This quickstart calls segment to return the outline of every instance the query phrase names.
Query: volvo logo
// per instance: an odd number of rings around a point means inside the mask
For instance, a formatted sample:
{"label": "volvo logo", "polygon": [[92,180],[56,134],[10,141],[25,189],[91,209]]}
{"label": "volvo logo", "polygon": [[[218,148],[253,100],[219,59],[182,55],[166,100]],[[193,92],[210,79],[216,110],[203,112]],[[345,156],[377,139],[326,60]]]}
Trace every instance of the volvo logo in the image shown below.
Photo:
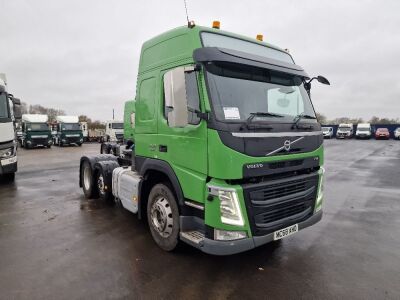
{"label": "volvo logo", "polygon": [[284,151],[285,149],[288,153],[290,150],[291,146],[291,142],[290,140],[286,140],[284,143]]}
{"label": "volvo logo", "polygon": [[289,152],[291,150],[291,146],[301,140],[304,139],[304,136],[300,136],[300,137],[292,141],[290,140],[285,140],[282,146],[266,154],[265,156],[273,155],[274,154],[284,150],[284,151]]}

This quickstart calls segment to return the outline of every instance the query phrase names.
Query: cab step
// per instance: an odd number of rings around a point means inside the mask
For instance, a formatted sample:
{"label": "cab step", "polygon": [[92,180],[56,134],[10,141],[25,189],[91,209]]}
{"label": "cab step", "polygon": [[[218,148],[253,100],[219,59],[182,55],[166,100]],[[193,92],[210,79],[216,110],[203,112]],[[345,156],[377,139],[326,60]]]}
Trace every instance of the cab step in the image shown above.
{"label": "cab step", "polygon": [[181,232],[180,235],[181,239],[185,241],[185,242],[189,242],[198,245],[204,240],[205,236],[203,232],[197,231],[188,231],[184,232]]}

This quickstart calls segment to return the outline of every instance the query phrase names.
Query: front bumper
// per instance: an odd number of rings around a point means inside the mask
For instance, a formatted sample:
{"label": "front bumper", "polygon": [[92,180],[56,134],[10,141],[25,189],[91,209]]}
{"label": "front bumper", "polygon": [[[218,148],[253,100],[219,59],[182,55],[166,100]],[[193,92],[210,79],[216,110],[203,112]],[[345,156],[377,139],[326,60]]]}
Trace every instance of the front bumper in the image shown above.
{"label": "front bumper", "polygon": [[17,157],[15,156],[11,158],[13,162],[9,163],[8,159],[6,159],[0,160],[0,175],[2,174],[6,174],[13,173],[17,172]]}
{"label": "front bumper", "polygon": [[[230,255],[235,254],[246,251],[265,244],[270,242],[274,240],[274,232],[266,235],[260,236],[256,236],[248,238],[238,240],[228,241],[221,241],[213,240],[208,238],[204,238],[203,241],[197,244],[188,242],[193,246],[206,253],[214,255]],[[298,223],[299,230],[306,228],[320,221],[322,217],[322,209],[307,219],[303,221]]]}

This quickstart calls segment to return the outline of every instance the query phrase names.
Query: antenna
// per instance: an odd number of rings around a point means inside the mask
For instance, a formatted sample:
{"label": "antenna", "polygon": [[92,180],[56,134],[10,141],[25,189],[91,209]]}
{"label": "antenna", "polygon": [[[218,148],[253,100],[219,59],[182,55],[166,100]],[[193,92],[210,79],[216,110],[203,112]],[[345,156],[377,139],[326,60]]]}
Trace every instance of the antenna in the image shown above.
{"label": "antenna", "polygon": [[188,28],[193,28],[195,25],[194,21],[190,21],[189,18],[188,13],[187,4],[186,0],[183,0],[184,2],[185,9],[187,22],[188,26]]}
{"label": "antenna", "polygon": [[183,0],[184,2],[185,9],[187,21],[189,25],[189,20],[188,13],[187,4],[186,0]]}

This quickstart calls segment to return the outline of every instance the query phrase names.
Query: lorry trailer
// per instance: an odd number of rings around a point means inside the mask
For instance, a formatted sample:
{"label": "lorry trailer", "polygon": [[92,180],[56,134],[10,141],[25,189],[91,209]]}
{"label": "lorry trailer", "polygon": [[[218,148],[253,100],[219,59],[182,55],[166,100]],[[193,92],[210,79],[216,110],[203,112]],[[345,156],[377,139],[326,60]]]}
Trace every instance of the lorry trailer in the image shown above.
{"label": "lorry trailer", "polygon": [[7,86],[7,82],[5,74],[1,73],[0,76],[0,176],[7,181],[13,181],[15,177],[15,173],[17,172],[17,147],[16,128],[15,121],[21,119],[21,113],[20,100],[16,98],[11,94],[8,93]]}
{"label": "lorry trailer", "polygon": [[270,242],[282,239],[318,222],[322,216],[323,190],[323,135],[310,99],[311,81],[315,79],[321,83],[330,84],[322,75],[310,78],[287,51],[259,40],[220,30],[217,25],[210,29],[191,24],[168,31],[145,42],[142,46],[138,73],[136,98],[125,105],[124,129],[128,129],[132,146],[120,146],[117,155],[103,154],[81,157],[79,182],[86,198],[97,198],[118,203],[148,222],[152,237],[158,246],[167,251],[174,250],[179,242],[185,242],[208,254],[227,255],[242,252]]}
{"label": "lorry trailer", "polygon": [[51,148],[53,143],[52,138],[51,129],[48,123],[48,116],[40,114],[22,114],[22,129],[21,146],[28,149],[36,147],[44,147]]}
{"label": "lorry trailer", "polygon": [[80,146],[82,145],[83,141],[83,135],[78,116],[56,116],[56,128],[57,132],[54,139],[54,144],[61,147],[65,145],[70,145],[74,144]]}

